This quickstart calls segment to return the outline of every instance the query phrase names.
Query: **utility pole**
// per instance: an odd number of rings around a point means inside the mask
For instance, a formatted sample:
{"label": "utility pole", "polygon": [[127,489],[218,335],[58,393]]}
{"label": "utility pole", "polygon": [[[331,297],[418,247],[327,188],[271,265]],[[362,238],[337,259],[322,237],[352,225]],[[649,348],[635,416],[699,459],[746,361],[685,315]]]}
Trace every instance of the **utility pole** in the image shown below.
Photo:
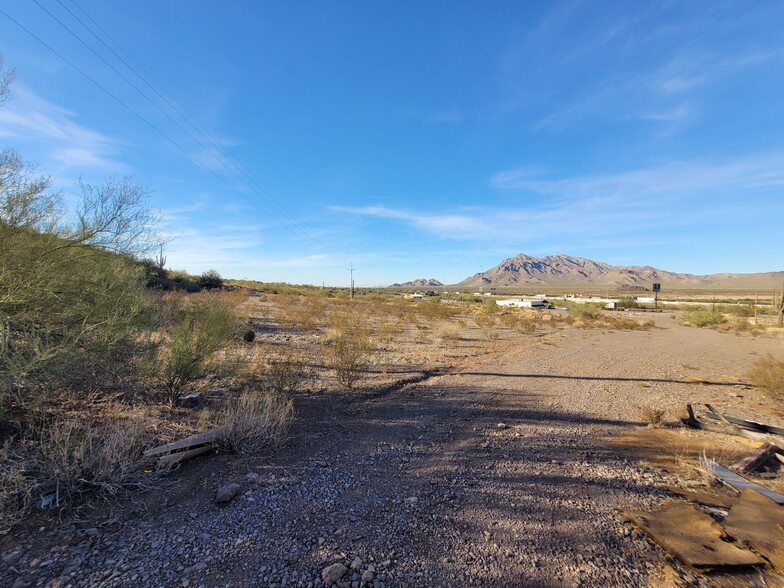
{"label": "utility pole", "polygon": [[354,269],[353,266],[353,262],[352,262],[349,269],[350,273],[350,299],[353,299],[354,291],[354,286],[353,273]]}

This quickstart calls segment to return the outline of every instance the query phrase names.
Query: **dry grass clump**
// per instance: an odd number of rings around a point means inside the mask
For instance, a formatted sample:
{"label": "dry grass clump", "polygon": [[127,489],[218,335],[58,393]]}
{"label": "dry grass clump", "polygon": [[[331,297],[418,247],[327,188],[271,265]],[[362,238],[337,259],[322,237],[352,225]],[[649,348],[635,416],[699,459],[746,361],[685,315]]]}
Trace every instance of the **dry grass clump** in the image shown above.
{"label": "dry grass clump", "polygon": [[647,405],[642,406],[638,406],[638,414],[641,421],[652,426],[659,426],[663,424],[666,413],[665,409],[658,408]]}
{"label": "dry grass clump", "polygon": [[12,527],[23,519],[32,505],[37,488],[36,482],[28,473],[24,459],[12,451],[10,442],[6,442],[0,451],[0,535],[9,532]]}
{"label": "dry grass clump", "polygon": [[278,445],[284,437],[290,426],[294,413],[292,400],[288,395],[271,390],[262,392],[252,388],[246,388],[242,393],[235,397],[227,400],[219,410],[212,414],[211,422],[225,431],[218,446],[240,453],[255,453]]}
{"label": "dry grass clump", "polygon": [[436,331],[436,335],[441,342],[444,343],[458,341],[462,339],[461,328],[459,324],[453,322],[449,322],[441,325]]}
{"label": "dry grass clump", "polygon": [[772,355],[768,354],[765,358],[760,358],[753,363],[748,373],[749,380],[757,387],[765,391],[771,398],[777,402],[784,402],[784,362],[776,360]]}
{"label": "dry grass clump", "polygon": [[156,476],[150,460],[142,457],[146,439],[147,423],[144,419],[123,419],[103,421],[64,419],[53,421],[44,426],[38,435],[37,467],[38,471],[38,484],[45,501],[55,506],[78,504],[89,496],[95,495],[105,498],[112,498],[130,491],[151,488]]}

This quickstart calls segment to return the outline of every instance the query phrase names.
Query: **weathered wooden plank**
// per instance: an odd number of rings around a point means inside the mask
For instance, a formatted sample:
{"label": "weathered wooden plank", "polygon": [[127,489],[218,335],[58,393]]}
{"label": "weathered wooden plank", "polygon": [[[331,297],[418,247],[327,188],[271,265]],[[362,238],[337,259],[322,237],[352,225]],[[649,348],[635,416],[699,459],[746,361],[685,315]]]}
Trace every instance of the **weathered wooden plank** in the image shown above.
{"label": "weathered wooden plank", "polygon": [[[686,405],[689,412],[689,418],[681,418],[681,422],[690,428],[704,430],[704,431],[739,436],[756,441],[765,442],[776,445],[782,443],[782,438],[774,435],[749,430],[729,424],[721,424],[697,420],[690,405]],[[723,420],[720,418],[711,417],[717,420]]]}
{"label": "weathered wooden plank", "polygon": [[173,452],[186,449],[193,447],[212,443],[220,438],[226,431],[222,428],[199,434],[190,436],[186,438],[170,443],[147,450],[142,454],[145,456],[151,456]]}
{"label": "weathered wooden plank", "polygon": [[784,436],[784,428],[774,426],[755,421],[748,420],[722,414],[709,404],[705,404],[708,410],[707,416],[712,419],[724,421],[732,425],[759,432]]}
{"label": "weathered wooden plank", "polygon": [[213,445],[205,445],[194,449],[161,455],[158,459],[158,464],[161,466],[173,465],[180,462],[209,452],[214,450]]}
{"label": "weathered wooden plank", "polygon": [[734,498],[720,495],[715,493],[702,490],[693,490],[683,489],[669,485],[664,485],[663,488],[674,494],[683,498],[689,501],[717,508],[729,509],[734,502]]}
{"label": "weathered wooden plank", "polygon": [[624,517],[646,533],[651,539],[670,553],[692,568],[709,569],[756,565],[764,564],[764,560],[752,552],[736,546],[723,540],[724,530],[710,516],[683,502],[677,501],[669,501],[653,512],[632,511],[623,513]]}
{"label": "weathered wooden plank", "polygon": [[774,501],[778,504],[784,505],[784,495],[778,493],[752,481],[716,463],[711,461],[708,465],[709,470],[717,479],[740,492],[746,489],[752,489]]}
{"label": "weathered wooden plank", "polygon": [[[186,438],[147,450],[142,454],[145,456],[151,456],[177,452],[178,451],[214,443],[221,440],[229,431],[224,427],[191,436]],[[237,423],[239,426],[246,427],[257,422],[261,424],[266,420],[266,417],[258,417]]]}
{"label": "weathered wooden plank", "polygon": [[745,489],[731,508],[722,525],[728,534],[737,539],[741,539],[746,542],[756,551],[767,559],[778,569],[784,570],[784,509],[768,498],[751,489]]}

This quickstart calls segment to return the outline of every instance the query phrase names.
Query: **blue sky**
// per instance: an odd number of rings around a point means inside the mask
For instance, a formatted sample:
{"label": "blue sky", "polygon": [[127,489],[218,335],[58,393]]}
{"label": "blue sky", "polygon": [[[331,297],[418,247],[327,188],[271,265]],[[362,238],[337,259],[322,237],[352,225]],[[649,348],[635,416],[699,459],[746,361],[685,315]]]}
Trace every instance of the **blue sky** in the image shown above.
{"label": "blue sky", "polygon": [[[345,286],[353,262],[357,285],[372,286],[428,276],[453,283],[519,252],[539,256],[560,252],[621,265],[646,265],[692,273],[781,271],[784,224],[784,2],[459,2],[282,2],[177,0],[121,2],[82,0],[0,1],[0,54],[17,75],[12,100],[0,114],[0,144],[16,148],[71,195],[80,176],[88,183],[127,173],[152,187],[151,205],[164,213],[168,266],[198,273],[213,267],[226,277]],[[98,84],[90,81],[18,25],[25,27]]]}

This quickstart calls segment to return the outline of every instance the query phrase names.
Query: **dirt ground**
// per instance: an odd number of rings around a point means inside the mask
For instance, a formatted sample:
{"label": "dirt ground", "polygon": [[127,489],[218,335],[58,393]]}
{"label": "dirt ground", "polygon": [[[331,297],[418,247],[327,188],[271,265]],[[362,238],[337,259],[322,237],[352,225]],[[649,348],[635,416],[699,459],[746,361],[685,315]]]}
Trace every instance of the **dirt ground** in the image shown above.
{"label": "dirt ground", "polygon": [[[346,567],[338,586],[541,586],[776,585],[773,572],[742,576],[704,575],[686,570],[621,518],[620,511],[652,507],[670,495],[662,484],[684,485],[698,480],[698,454],[713,451],[721,461],[743,453],[749,444],[708,438],[709,433],[647,428],[639,421],[644,406],[665,408],[665,421],[675,422],[687,403],[709,403],[728,414],[784,425],[784,417],[760,391],[744,383],[744,374],[753,360],[768,353],[784,361],[784,338],[774,335],[733,334],[684,326],[667,313],[637,317],[656,322],[649,330],[608,330],[567,327],[528,333],[498,326],[494,336],[468,323],[460,340],[427,343],[434,357],[421,358],[423,346],[388,350],[394,356],[372,384],[348,392],[320,385],[295,397],[297,413],[288,442],[276,452],[258,456],[219,454],[196,458],[171,475],[165,488],[86,519],[34,524],[1,539],[0,586],[323,586],[322,570],[336,563]],[[294,336],[260,320],[258,342],[278,343]],[[226,506],[214,503],[215,489],[232,481],[241,485],[241,494]]]}

